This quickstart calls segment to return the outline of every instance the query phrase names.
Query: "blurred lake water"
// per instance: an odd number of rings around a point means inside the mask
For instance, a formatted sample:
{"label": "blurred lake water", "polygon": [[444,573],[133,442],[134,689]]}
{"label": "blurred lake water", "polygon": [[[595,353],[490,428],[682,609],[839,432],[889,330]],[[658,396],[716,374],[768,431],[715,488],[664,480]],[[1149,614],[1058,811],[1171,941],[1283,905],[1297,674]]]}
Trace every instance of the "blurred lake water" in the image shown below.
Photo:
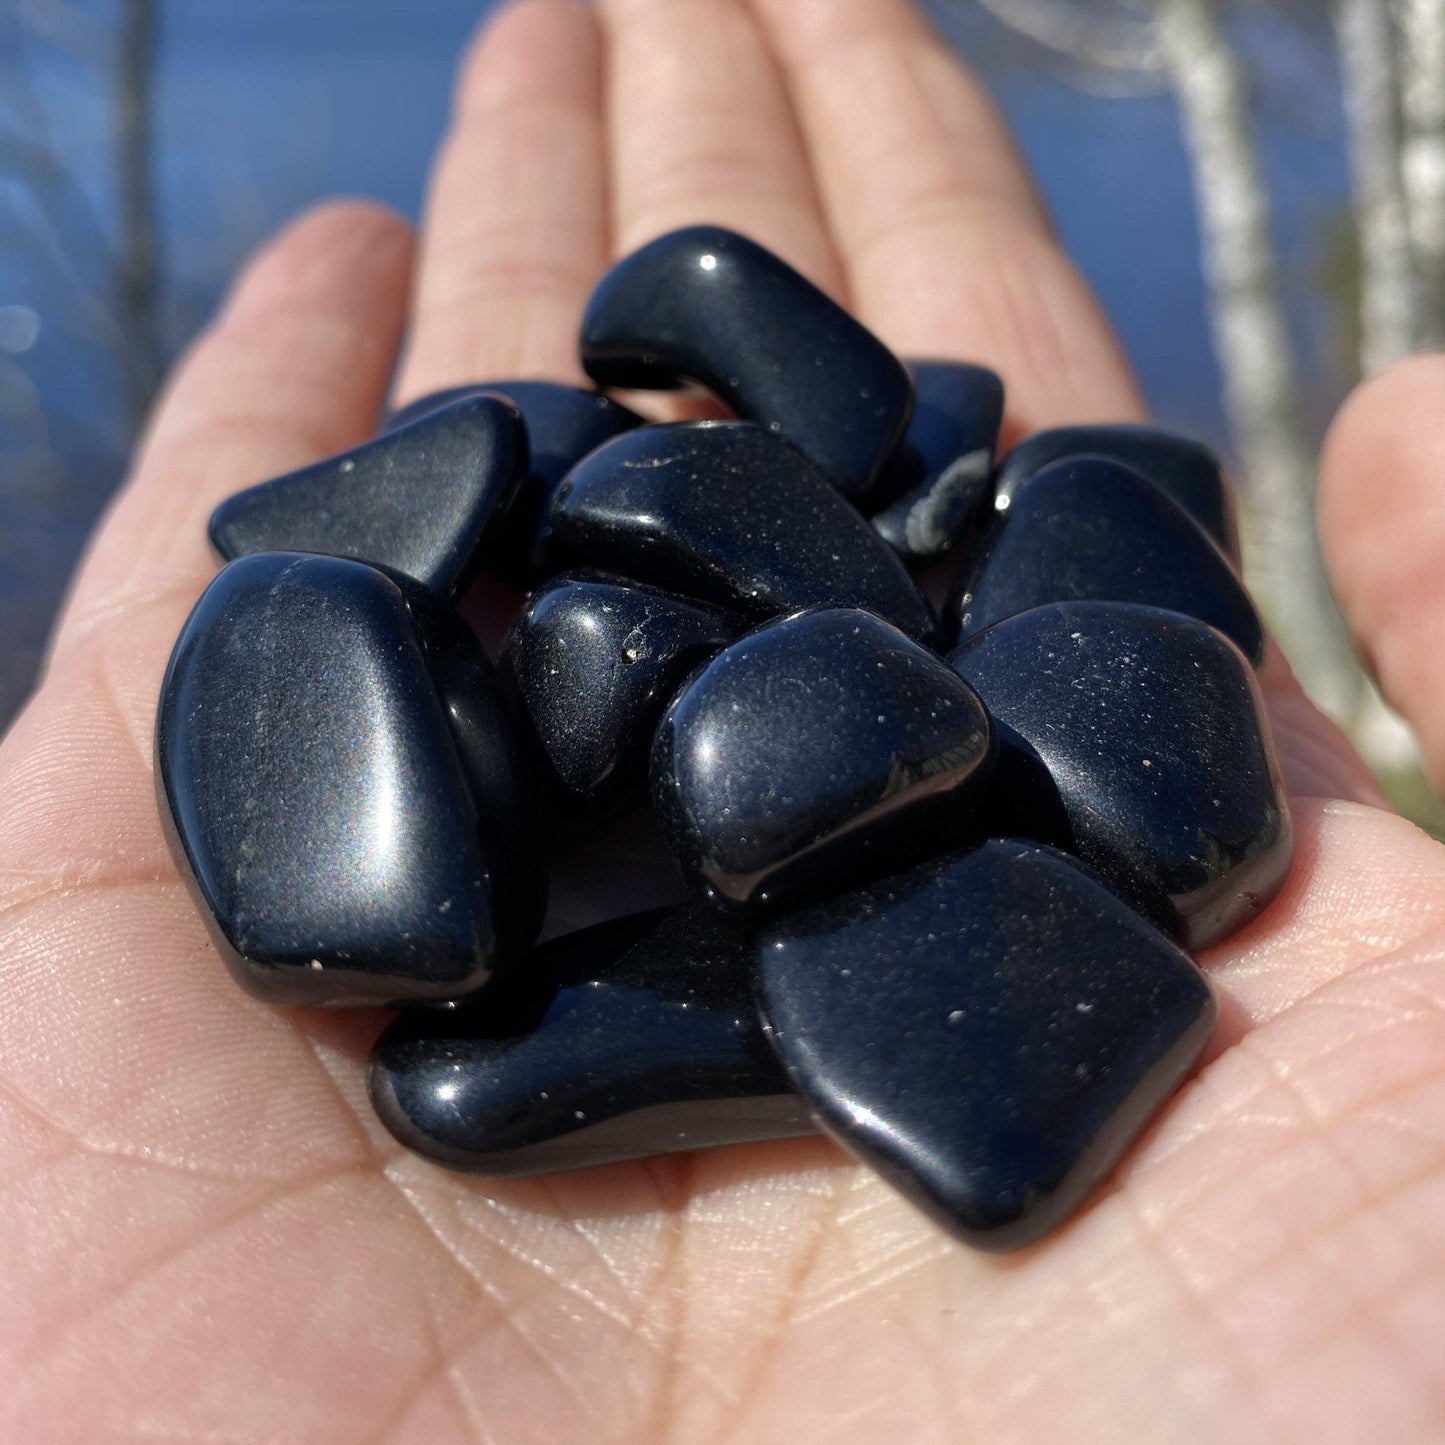
{"label": "blurred lake water", "polygon": [[[487,4],[460,0],[174,0],[162,7],[156,145],[167,350],[174,352],[209,314],[240,259],[287,216],[319,197],[340,192],[373,196],[415,216],[423,193],[429,157],[445,122],[452,66]],[[21,41],[14,25],[0,32],[0,64],[23,68],[80,192],[56,211],[37,204],[32,180],[0,159],[0,722],[22,701],[40,660],[47,625],[94,517],[122,473],[131,440],[105,308],[100,303],[102,238],[115,229],[114,152],[106,70],[41,36]],[[1163,91],[1106,95],[1083,88],[1040,51],[1002,29],[971,0],[935,0],[934,16],[983,74],[1013,124],[1067,243],[1118,327],[1158,417],[1228,449],[1210,344],[1189,175],[1172,102]],[[1346,199],[1338,84],[1325,31],[1262,8],[1244,17],[1294,322],[1310,361],[1310,404],[1322,421],[1347,379],[1335,361],[1324,266]],[[86,12],[101,27],[105,5]]]}

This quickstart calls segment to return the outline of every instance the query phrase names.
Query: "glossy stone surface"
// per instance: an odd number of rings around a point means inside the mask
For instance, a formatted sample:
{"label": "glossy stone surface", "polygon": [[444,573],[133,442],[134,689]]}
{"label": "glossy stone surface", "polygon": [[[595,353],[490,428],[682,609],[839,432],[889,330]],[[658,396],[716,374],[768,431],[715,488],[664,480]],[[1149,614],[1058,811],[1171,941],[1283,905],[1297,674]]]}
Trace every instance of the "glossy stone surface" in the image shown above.
{"label": "glossy stone surface", "polygon": [[1138,606],[1085,602],[1045,606],[1003,621],[955,650],[948,660],[975,689],[999,726],[1001,761],[996,777],[998,826],[1056,842],[1081,857],[1125,897],[1173,933],[1192,951],[1208,947],[1249,922],[1275,896],[1288,871],[1293,843],[1287,805],[1257,685],[1243,655],[1218,632],[1189,618]]}
{"label": "glossy stone surface", "polygon": [[841,492],[852,498],[864,498],[907,426],[912,400],[910,378],[901,363],[855,319],[783,261],[745,237],[715,226],[698,226],[667,234],[616,263],[595,288],[582,321],[581,355],[588,373],[603,387],[670,388],[689,378],[709,388],[742,417],[761,423],[797,446]]}
{"label": "glossy stone surface", "polygon": [[215,549],[227,560],[259,552],[310,552],[364,560],[410,577],[441,594],[456,595],[477,571],[482,536],[490,521],[507,507],[528,466],[527,438],[519,412],[503,397],[475,394],[349,451],[233,495],[214,509],[209,533]]}
{"label": "glossy stone surface", "polygon": [[1024,438],[1011,451],[999,469],[996,484],[996,504],[1005,511],[1020,487],[1046,466],[1070,456],[1097,455],[1122,464],[1149,480],[1192,516],[1238,567],[1239,547],[1234,510],[1218,457],[1206,445],[1178,434],[1139,424],[1094,424],[1049,429]]}
{"label": "glossy stone surface", "polygon": [[[486,383],[474,383],[454,386],[420,396],[385,416],[379,430],[382,435],[402,429],[423,418],[465,399],[488,392],[504,392],[504,388]],[[508,397],[515,405],[515,398]]]}
{"label": "glossy stone surface", "polygon": [[448,1167],[496,1175],[522,1175],[605,1164],[659,1153],[812,1133],[809,1111],[789,1086],[762,1034],[752,999],[750,948],[714,909],[697,906],[626,917],[560,938],[538,948],[513,978],[491,986],[462,1010],[406,1014],[382,1033],[368,1072],[372,1100],[383,1122],[406,1146]]}
{"label": "glossy stone surface", "polygon": [[643,423],[642,417],[601,393],[582,388],[537,380],[511,380],[458,387],[419,398],[389,417],[386,430],[394,430],[456,401],[485,392],[501,393],[518,408],[525,424],[530,454],[529,469],[506,511],[483,537],[482,565],[505,580],[526,587],[543,578],[552,567],[547,531],[552,498],[568,470],[602,442]]}
{"label": "glossy stone surface", "polygon": [[1062,1222],[1087,1196],[1180,1082],[1209,1038],[1215,1014],[1209,986],[1190,959],[1067,858],[1048,849],[1005,840],[936,861],[788,918],[757,937],[761,1006],[772,1044],[825,1128],[955,1236],[981,1248],[1001,1250],[1028,1245]]}
{"label": "glossy stone surface", "polygon": [[525,745],[523,730],[475,633],[452,606],[409,579],[393,573],[392,578],[407,599],[437,697],[448,722],[475,809],[493,896],[493,919],[502,963],[533,945],[541,929],[548,901],[545,819],[539,808],[541,797],[533,756]]}
{"label": "glossy stone surface", "polygon": [[939,556],[952,548],[970,527],[985,520],[993,500],[992,461],[1005,406],[1002,380],[988,368],[952,362],[910,362],[915,391],[915,409],[904,440],[887,468],[886,485],[897,497],[873,517],[873,526],[900,555],[911,560]]}
{"label": "glossy stone surface", "polygon": [[641,428],[605,443],[574,469],[557,494],[552,521],[555,543],[592,566],[728,609],[755,622],[811,606],[856,606],[886,618],[917,638],[932,639],[937,627],[932,611],[902,564],[868,524],[793,448],[752,422],[687,422]]}
{"label": "glossy stone surface", "polygon": [[774,904],[896,869],[931,849],[954,846],[979,816],[972,800],[980,794],[994,747],[989,721],[974,693],[934,655],[876,617],[847,609],[802,614],[761,627],[715,657],[672,702],[657,731],[651,766],[652,797],[670,847],[688,873],[732,903]]}
{"label": "glossy stone surface", "polygon": [[1018,490],[1007,511],[999,514],[958,578],[946,612],[963,640],[1010,616],[1047,603],[1091,599],[1137,603],[1181,612],[1207,622],[1233,639],[1254,665],[1262,660],[1265,641],[1257,612],[1225,557],[1186,513],[1139,475],[1103,458],[1087,457],[1048,466]]}
{"label": "glossy stone surface", "polygon": [[275,553],[249,556],[226,567],[201,597],[177,641],[162,690],[156,733],[157,789],[174,852],[231,970],[247,989],[273,1002],[298,1004],[436,1001],[474,989],[491,976],[502,945],[526,946],[540,921],[544,880],[522,877],[525,795],[514,769],[516,751],[488,664],[464,630],[444,631],[428,593],[353,560]]}
{"label": "glossy stone surface", "polygon": [[693,670],[738,635],[739,623],[717,610],[647,588],[595,576],[580,575],[559,577],[528,595],[505,643],[499,665],[522,703],[553,782],[568,803],[593,806],[645,782],[648,750],[656,725],[671,696]]}

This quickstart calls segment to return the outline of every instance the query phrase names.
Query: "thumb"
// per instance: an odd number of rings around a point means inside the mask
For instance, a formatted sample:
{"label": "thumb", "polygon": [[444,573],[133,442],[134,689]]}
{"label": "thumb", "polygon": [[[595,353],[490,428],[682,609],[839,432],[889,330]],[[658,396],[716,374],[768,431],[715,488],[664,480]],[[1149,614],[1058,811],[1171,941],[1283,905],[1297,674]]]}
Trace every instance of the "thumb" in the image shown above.
{"label": "thumb", "polygon": [[1437,790],[1445,789],[1445,563],[1445,355],[1422,355],[1397,363],[1360,385],[1345,403],[1332,426],[1322,455],[1318,499],[1321,542],[1334,586],[1351,629],[1386,698],[1411,724],[1420,742],[1427,772]]}

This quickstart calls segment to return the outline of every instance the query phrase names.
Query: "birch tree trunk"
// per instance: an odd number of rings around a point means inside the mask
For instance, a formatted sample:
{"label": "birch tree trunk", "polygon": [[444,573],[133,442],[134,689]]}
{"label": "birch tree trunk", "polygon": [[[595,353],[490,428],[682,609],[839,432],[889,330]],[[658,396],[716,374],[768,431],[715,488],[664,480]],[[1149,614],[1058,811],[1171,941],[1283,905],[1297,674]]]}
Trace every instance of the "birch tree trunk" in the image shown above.
{"label": "birch tree trunk", "polygon": [[1173,83],[1192,166],[1217,355],[1223,376],[1225,406],[1249,482],[1254,524],[1245,538],[1251,578],[1260,590],[1275,629],[1305,687],[1331,714],[1346,719],[1355,709],[1361,686],[1359,670],[1326,579],[1315,531],[1313,451],[1304,428],[1293,354],[1277,283],[1269,202],[1254,144],[1244,68],[1222,28],[1216,0],[1154,0],[1162,52]]}
{"label": "birch tree trunk", "polygon": [[[1419,298],[1405,178],[1401,91],[1403,70],[1399,34],[1389,0],[1336,0],[1335,21],[1346,110],[1352,188],[1359,246],[1360,290],[1359,370],[1368,376],[1414,350],[1419,338]],[[1376,772],[1398,776],[1419,766],[1418,748],[1409,727],[1384,702],[1375,686],[1367,680],[1348,725],[1353,741]]]}
{"label": "birch tree trunk", "polygon": [[1445,349],[1445,0],[1401,0],[1400,14],[1403,40],[1404,181],[1419,279],[1418,344],[1429,349]]}
{"label": "birch tree trunk", "polygon": [[1395,27],[1388,0],[1336,0],[1335,19],[1345,97],[1351,170],[1360,252],[1360,363],[1365,376],[1412,352],[1415,344],[1416,304],[1412,247],[1402,159],[1403,138],[1400,109],[1400,68]]}

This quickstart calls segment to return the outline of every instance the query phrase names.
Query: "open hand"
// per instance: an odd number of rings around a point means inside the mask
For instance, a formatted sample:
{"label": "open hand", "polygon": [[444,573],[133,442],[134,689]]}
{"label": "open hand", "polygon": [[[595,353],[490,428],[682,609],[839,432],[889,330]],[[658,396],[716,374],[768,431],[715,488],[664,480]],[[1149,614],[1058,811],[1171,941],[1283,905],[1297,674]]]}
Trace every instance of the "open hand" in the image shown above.
{"label": "open hand", "polygon": [[[401,1153],[370,1116],[360,1067],[378,1017],[284,1013],[241,995],[216,957],[163,845],[152,788],[151,735],[160,675],[182,619],[213,572],[204,519],[223,495],[361,440],[375,424],[406,329],[397,400],[459,382],[514,376],[576,379],[575,332],[586,292],[610,259],[679,224],[712,220],[752,234],[839,297],[901,354],[984,361],[1008,382],[1008,437],[1062,422],[1137,418],[1141,400],[1101,315],[1055,240],[1013,148],[984,95],[904,0],[522,0],[501,13],[466,63],[417,253],[402,221],[364,203],[331,204],[301,219],[260,255],[172,380],[133,470],[75,585],[43,684],[0,750],[0,1436],[17,1445],[411,1445],[756,1445],[760,1442],[1409,1442],[1445,1434],[1445,849],[1385,810],[1365,768],[1272,659],[1266,681],[1299,833],[1293,881],[1258,923],[1204,959],[1221,993],[1224,1019],[1204,1065],[1075,1223],[1022,1256],[980,1257],[950,1242],[875,1179],[821,1140],[746,1147],[522,1183],[466,1180]],[[1413,361],[1364,388],[1340,418],[1326,458],[1322,514],[1337,583],[1364,645],[1445,778],[1445,358]],[[586,878],[561,907],[586,915]]]}

